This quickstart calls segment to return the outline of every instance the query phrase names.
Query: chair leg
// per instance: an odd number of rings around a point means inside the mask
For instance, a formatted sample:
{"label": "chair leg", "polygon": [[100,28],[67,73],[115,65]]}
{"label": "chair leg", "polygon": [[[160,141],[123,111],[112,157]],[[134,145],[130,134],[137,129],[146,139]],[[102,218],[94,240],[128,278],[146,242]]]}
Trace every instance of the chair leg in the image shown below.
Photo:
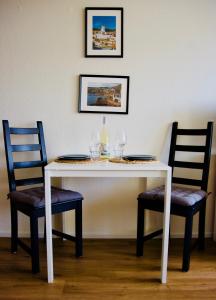
{"label": "chair leg", "polygon": [[141,201],[139,199],[138,201],[138,206],[137,229],[137,233],[136,250],[136,256],[143,256],[143,246],[144,228],[144,209]]}
{"label": "chair leg", "polygon": [[11,203],[11,251],[12,253],[16,253],[17,252],[18,244],[18,212],[15,205]]}
{"label": "chair leg", "polygon": [[192,232],[193,220],[193,216],[191,212],[186,218],[185,229],[184,242],[183,255],[183,259],[182,270],[183,272],[187,272],[189,270],[190,264],[190,252],[191,248]]}
{"label": "chair leg", "polygon": [[38,218],[35,216],[31,216],[30,219],[31,236],[31,240],[32,262],[32,273],[36,273],[40,272],[39,257],[39,245],[38,228]]}
{"label": "chair leg", "polygon": [[76,257],[79,257],[83,255],[83,246],[82,229],[82,201],[79,201],[75,210],[75,230],[76,240],[75,244],[76,252]]}
{"label": "chair leg", "polygon": [[203,205],[199,213],[199,221],[198,238],[198,249],[200,250],[204,250],[205,246],[205,223],[206,207],[206,202],[204,199],[203,204]]}

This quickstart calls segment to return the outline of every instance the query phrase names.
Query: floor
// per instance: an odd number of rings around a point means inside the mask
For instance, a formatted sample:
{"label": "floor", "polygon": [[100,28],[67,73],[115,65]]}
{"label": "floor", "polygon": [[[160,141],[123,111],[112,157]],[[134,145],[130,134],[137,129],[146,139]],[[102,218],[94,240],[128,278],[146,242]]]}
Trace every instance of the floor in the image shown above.
{"label": "floor", "polygon": [[210,240],[207,240],[205,252],[199,252],[195,249],[192,255],[190,272],[186,273],[181,273],[181,262],[182,240],[171,240],[170,246],[168,276],[168,284],[164,285],[160,284],[160,255],[161,239],[149,241],[145,244],[145,258],[137,258],[135,255],[135,240],[84,240],[84,257],[77,259],[74,256],[74,247],[69,241],[54,240],[54,254],[55,282],[52,284],[47,284],[46,279],[46,250],[43,241],[41,241],[41,273],[33,276],[30,271],[30,259],[21,248],[16,255],[9,252],[10,240],[6,238],[0,238],[0,299],[50,299],[54,300],[65,299],[80,299],[84,300],[93,299],[100,299],[104,300],[111,299],[135,300],[144,299],[158,300],[169,299],[216,299],[216,244]]}

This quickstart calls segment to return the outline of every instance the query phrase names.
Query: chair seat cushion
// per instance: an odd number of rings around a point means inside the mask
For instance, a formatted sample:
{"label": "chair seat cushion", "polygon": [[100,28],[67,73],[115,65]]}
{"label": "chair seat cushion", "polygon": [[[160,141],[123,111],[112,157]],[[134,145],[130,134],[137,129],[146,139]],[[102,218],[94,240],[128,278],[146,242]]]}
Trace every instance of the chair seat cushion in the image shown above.
{"label": "chair seat cushion", "polygon": [[[32,188],[19,191],[14,191],[9,193],[8,196],[14,202],[27,204],[36,208],[43,208],[45,205],[45,197],[44,188],[42,187],[35,187],[37,188]],[[52,204],[57,203],[71,202],[72,201],[83,200],[83,196],[79,193],[74,191],[68,190],[64,190],[59,188],[53,187],[51,187],[51,200]]]}
{"label": "chair seat cushion", "polygon": [[[184,188],[177,186],[172,185],[171,198],[171,203],[173,203],[184,206],[193,206],[193,205],[207,196],[207,194],[205,191],[201,190],[194,189]],[[164,190],[165,190],[164,186],[160,186],[140,194],[139,193],[138,200],[142,200],[146,201],[151,200],[156,200],[163,201],[164,199]]]}

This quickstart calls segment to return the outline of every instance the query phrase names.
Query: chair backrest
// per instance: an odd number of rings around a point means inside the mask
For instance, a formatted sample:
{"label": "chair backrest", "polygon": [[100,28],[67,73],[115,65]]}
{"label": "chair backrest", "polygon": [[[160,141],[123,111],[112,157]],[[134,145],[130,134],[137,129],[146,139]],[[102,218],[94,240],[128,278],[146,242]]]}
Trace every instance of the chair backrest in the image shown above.
{"label": "chair backrest", "polygon": [[[10,192],[16,190],[17,186],[23,186],[44,183],[44,167],[47,163],[47,158],[45,144],[42,121],[37,121],[37,127],[33,128],[21,128],[9,127],[9,123],[8,120],[2,120],[3,126],[5,148],[5,152],[6,156],[9,185]],[[38,168],[42,168],[42,177],[31,178],[17,179],[15,177],[15,169]],[[38,144],[23,144],[13,145],[11,142],[11,135],[38,135]],[[25,152],[28,151],[40,151],[40,159],[31,161],[14,161],[13,152]]]}
{"label": "chair backrest", "polygon": [[[173,173],[175,168],[197,169],[201,170],[202,175],[200,180],[196,179],[177,177],[172,176],[172,182],[174,183],[186,185],[197,186],[201,188],[202,190],[207,191],[208,180],[211,151],[212,138],[213,126],[213,122],[208,122],[207,128],[203,129],[178,129],[178,122],[174,122],[172,126],[171,142],[170,147],[169,160],[169,164],[173,169]],[[185,152],[197,152],[203,155],[203,162],[196,162],[182,161],[176,160],[176,151]],[[177,136],[204,136],[205,141],[203,145],[183,145],[177,143]]]}

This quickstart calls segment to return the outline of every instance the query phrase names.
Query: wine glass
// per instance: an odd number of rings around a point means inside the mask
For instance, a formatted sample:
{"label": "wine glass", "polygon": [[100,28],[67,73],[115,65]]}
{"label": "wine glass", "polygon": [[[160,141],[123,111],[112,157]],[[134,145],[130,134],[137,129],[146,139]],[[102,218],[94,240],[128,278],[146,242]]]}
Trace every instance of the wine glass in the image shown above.
{"label": "wine glass", "polygon": [[91,139],[89,148],[91,157],[94,161],[95,160],[99,159],[100,155],[100,134],[99,130],[94,130],[91,135]]}
{"label": "wine glass", "polygon": [[124,148],[127,142],[127,138],[125,130],[118,130],[116,134],[116,144],[120,146],[118,147]]}
{"label": "wine glass", "polygon": [[121,156],[122,157],[125,145],[126,145],[127,141],[127,136],[125,130],[118,130],[116,133],[115,140],[115,144],[114,146],[115,150],[120,154],[117,156]]}
{"label": "wine glass", "polygon": [[99,147],[100,145],[100,134],[99,130],[94,130],[91,135],[91,140],[90,145],[92,146]]}

